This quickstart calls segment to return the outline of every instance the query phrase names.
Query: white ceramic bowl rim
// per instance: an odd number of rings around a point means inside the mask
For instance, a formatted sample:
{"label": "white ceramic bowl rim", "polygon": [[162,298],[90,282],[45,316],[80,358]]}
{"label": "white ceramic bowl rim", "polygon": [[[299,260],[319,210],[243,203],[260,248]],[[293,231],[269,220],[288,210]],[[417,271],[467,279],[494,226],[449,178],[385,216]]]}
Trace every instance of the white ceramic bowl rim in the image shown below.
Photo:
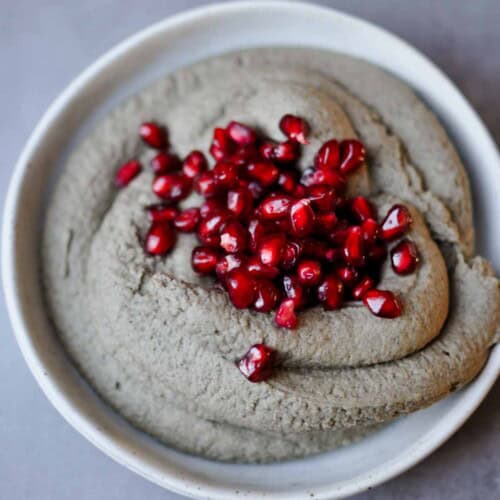
{"label": "white ceramic bowl rim", "polygon": [[[117,461],[157,484],[177,492],[195,497],[212,498],[234,498],[234,487],[214,483],[210,477],[191,476],[188,472],[152,456],[150,444],[147,449],[130,437],[130,426],[121,420],[102,403],[87,404],[94,395],[84,383],[70,391],[60,374],[68,374],[67,360],[62,360],[59,353],[47,353],[37,336],[37,326],[30,323],[28,309],[41,306],[27,288],[27,274],[21,242],[25,243],[24,224],[19,214],[34,207],[27,206],[24,192],[32,161],[43,152],[43,146],[51,129],[63,121],[75,100],[97,79],[105,74],[111,66],[115,67],[132,51],[143,45],[158,43],[159,39],[171,32],[182,30],[188,32],[202,25],[204,21],[216,22],[226,16],[257,15],[264,12],[269,16],[278,15],[305,18],[313,22],[330,22],[332,26],[347,25],[366,34],[375,44],[381,43],[380,57],[370,57],[372,61],[388,69],[392,68],[391,56],[381,49],[386,46],[396,47],[402,58],[408,58],[408,68],[402,63],[399,68],[402,77],[409,81],[419,92],[432,101],[432,96],[427,96],[415,74],[424,69],[429,78],[439,80],[441,87],[446,88],[446,103],[434,102],[430,103],[440,116],[447,115],[445,123],[453,138],[462,134],[467,140],[461,142],[461,152],[465,160],[475,158],[480,150],[482,157],[481,174],[487,171],[486,181],[481,181],[481,176],[476,177],[476,183],[490,196],[492,192],[487,180],[493,178],[493,169],[500,170],[500,163],[494,142],[476,114],[453,84],[430,62],[400,39],[366,22],[332,10],[308,4],[274,1],[268,2],[237,2],[200,8],[177,15],[160,22],[127,39],[100,58],[72,82],[50,107],[40,121],[25,146],[16,165],[5,204],[2,240],[2,264],[3,282],[9,314],[17,340],[27,363],[36,379],[51,402],[67,420],[73,426],[95,445]],[[406,453],[350,480],[333,485],[323,485],[313,490],[315,498],[336,498],[357,493],[391,478],[411,467],[438,447],[458,429],[480,403],[498,376],[500,365],[500,345],[493,351],[482,373],[466,390],[466,396],[459,399],[446,419],[442,419],[408,449]],[[312,490],[296,490],[288,492],[267,492],[266,498],[308,498]],[[466,119],[468,130],[474,130],[474,134],[467,135],[456,122],[457,118]],[[264,492],[257,490],[245,492],[245,498],[261,498]],[[311,45],[326,47],[328,42],[312,39]],[[453,116],[452,107],[460,110],[460,115]],[[490,246],[500,250],[500,243],[493,242]],[[491,216],[498,219],[499,214],[497,209]],[[363,57],[363,53],[353,51],[353,55]],[[215,51],[212,46],[207,51]]]}

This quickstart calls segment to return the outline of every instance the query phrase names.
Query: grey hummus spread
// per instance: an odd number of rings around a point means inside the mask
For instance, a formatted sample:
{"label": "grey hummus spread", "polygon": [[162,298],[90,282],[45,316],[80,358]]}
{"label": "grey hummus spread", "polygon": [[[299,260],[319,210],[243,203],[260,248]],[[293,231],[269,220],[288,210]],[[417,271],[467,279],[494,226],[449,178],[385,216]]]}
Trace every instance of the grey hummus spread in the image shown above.
{"label": "grey hummus spread", "polygon": [[[326,450],[358,438],[378,424],[429,405],[472,380],[486,361],[489,349],[500,337],[500,285],[487,261],[474,255],[471,202],[467,176],[452,145],[435,117],[405,84],[368,63],[344,55],[312,49],[271,48],[242,51],[203,61],[167,76],[115,108],[72,155],[52,197],[43,235],[42,268],[47,304],[59,336],[80,371],[101,397],[137,427],[180,450],[219,460],[261,462],[300,457]],[[197,240],[191,235],[183,235],[167,259],[147,257],[140,242],[147,224],[143,207],[155,202],[151,189],[152,174],[148,172],[135,179],[126,190],[116,190],[112,181],[115,168],[132,156],[147,163],[152,155],[136,136],[139,124],[148,119],[168,124],[171,141],[180,157],[195,149],[207,150],[213,128],[234,119],[256,127],[271,137],[281,136],[276,124],[286,112],[305,117],[311,125],[311,147],[305,148],[300,167],[307,167],[320,144],[331,138],[360,138],[367,148],[368,162],[350,181],[349,191],[368,195],[382,212],[398,201],[409,207],[415,220],[409,236],[417,243],[422,261],[415,274],[397,277],[388,265],[382,271],[382,284],[404,296],[404,314],[391,321],[373,316],[366,308],[353,304],[333,312],[314,307],[301,314],[300,327],[293,332],[275,328],[272,315],[234,309],[226,295],[213,291],[211,281],[193,273],[188,257]],[[249,383],[236,369],[235,362],[256,342],[263,342],[279,351],[280,365],[273,377],[260,384]]]}

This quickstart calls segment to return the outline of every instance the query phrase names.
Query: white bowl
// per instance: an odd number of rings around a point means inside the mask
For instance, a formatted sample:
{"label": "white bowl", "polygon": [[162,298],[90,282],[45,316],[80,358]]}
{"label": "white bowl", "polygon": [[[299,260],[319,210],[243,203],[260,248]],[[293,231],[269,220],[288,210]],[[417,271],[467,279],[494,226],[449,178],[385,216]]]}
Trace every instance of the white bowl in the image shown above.
{"label": "white bowl", "polygon": [[38,270],[39,227],[45,204],[48,179],[61,167],[74,144],[116,103],[166,72],[199,59],[233,49],[261,45],[305,45],[337,50],[372,61],[408,82],[439,115],[458,147],[469,172],[475,193],[478,235],[480,251],[494,261],[496,268],[500,269],[500,233],[491,230],[500,218],[500,163],[494,143],[479,118],[457,89],[433,64],[398,38],[364,21],[330,10],[302,3],[274,2],[240,2],[202,8],[167,19],[131,37],[107,53],[78,77],[54,102],[33,132],[16,165],[6,202],[3,231],[3,278],[9,313],[19,345],[32,372],[50,401],[74,427],[104,452],[144,477],[166,488],[194,497],[224,499],[241,495],[247,498],[338,498],[364,490],[399,474],[427,456],[457,430],[480,403],[498,376],[500,369],[500,345],[494,349],[485,368],[477,379],[465,389],[428,409],[398,420],[377,433],[352,446],[311,458],[271,465],[237,465],[217,463],[179,453],[160,444],[131,426],[99,400],[76,371],[60,346],[47,319],[42,301]]}

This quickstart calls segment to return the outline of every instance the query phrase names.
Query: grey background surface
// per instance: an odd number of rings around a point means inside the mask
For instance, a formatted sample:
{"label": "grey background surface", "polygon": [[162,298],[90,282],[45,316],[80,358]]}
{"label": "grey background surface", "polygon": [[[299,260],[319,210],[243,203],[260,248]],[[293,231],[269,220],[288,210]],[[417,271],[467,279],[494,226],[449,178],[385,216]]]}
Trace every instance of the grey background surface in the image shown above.
{"label": "grey background surface", "polygon": [[[78,2],[57,0],[0,0],[0,135],[1,139],[0,200],[3,207],[6,188],[15,161],[26,139],[45,109],[70,80],[107,49],[136,31],[171,14],[194,6],[211,3],[207,1],[113,0],[86,0]],[[27,368],[16,345],[1,297],[0,307],[0,500],[38,499],[45,500],[77,499],[82,500],[148,500],[181,498],[145,481],[114,462],[95,448],[68,425],[44,397]],[[499,144],[500,136],[500,0],[419,0],[339,0],[319,2],[360,16],[387,28],[409,41],[431,58],[453,79],[480,113]],[[398,478],[358,497],[358,499],[500,499],[500,381],[464,427],[447,443],[424,462]]]}

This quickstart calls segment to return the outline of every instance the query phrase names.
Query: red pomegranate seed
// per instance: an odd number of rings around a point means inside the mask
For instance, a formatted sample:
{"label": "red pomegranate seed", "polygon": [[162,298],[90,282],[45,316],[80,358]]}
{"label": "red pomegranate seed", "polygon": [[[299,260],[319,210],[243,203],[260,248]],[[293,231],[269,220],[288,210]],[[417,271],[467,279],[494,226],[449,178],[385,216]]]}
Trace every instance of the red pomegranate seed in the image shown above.
{"label": "red pomegranate seed", "polygon": [[271,235],[263,236],[258,246],[258,254],[260,261],[264,264],[272,266],[278,266],[280,263],[283,255],[285,244],[285,236],[281,233],[277,233]]}
{"label": "red pomegranate seed", "polygon": [[264,344],[254,344],[248,351],[237,363],[237,365],[240,371],[249,381],[254,383],[261,382],[267,379],[272,375],[276,361],[276,355],[275,351]]}
{"label": "red pomegranate seed", "polygon": [[322,282],[318,287],[317,293],[319,301],[321,302],[325,310],[332,310],[340,308],[343,302],[343,292],[344,288],[342,283],[335,275],[331,274],[326,276]]}
{"label": "red pomegranate seed", "polygon": [[412,218],[408,209],[402,205],[397,204],[392,207],[389,210],[381,225],[380,236],[385,241],[391,241],[398,238],[406,233],[412,223]]}
{"label": "red pomegranate seed", "polygon": [[297,184],[293,192],[293,196],[296,198],[304,198],[306,195],[306,188],[305,186],[301,184]]}
{"label": "red pomegranate seed", "polygon": [[301,243],[297,241],[286,241],[285,248],[283,254],[281,266],[287,270],[291,270],[295,268],[299,259],[301,256],[303,251],[303,247]]}
{"label": "red pomegranate seed", "polygon": [[257,135],[255,131],[250,127],[239,122],[235,121],[231,121],[226,127],[226,131],[230,138],[238,145],[243,146],[254,144],[257,140]]}
{"label": "red pomegranate seed", "polygon": [[345,140],[340,143],[340,163],[339,170],[341,173],[346,175],[350,173],[360,166],[365,160],[366,154],[364,146],[359,140]]}
{"label": "red pomegranate seed", "polygon": [[315,215],[312,209],[310,199],[300,199],[292,204],[290,207],[289,214],[290,230],[293,235],[300,237],[304,237],[311,233],[314,228],[315,220]]}
{"label": "red pomegranate seed", "polygon": [[254,161],[257,161],[261,159],[259,152],[254,144],[246,146],[240,146],[234,154],[230,157],[230,161],[239,166],[243,166],[248,164]]}
{"label": "red pomegranate seed", "polygon": [[198,246],[193,249],[191,259],[192,267],[194,271],[200,274],[210,274],[214,273],[216,265],[220,256],[218,250],[208,247]]}
{"label": "red pomegranate seed", "polygon": [[217,186],[224,189],[229,189],[237,186],[239,179],[238,180],[239,171],[238,167],[234,163],[227,161],[223,160],[218,162],[217,162],[212,171]]}
{"label": "red pomegranate seed", "polygon": [[403,239],[390,251],[392,267],[397,274],[404,275],[414,272],[419,261],[418,251],[415,243],[407,239]]}
{"label": "red pomegranate seed", "polygon": [[146,236],[145,243],[145,247],[147,252],[152,255],[163,255],[170,251],[175,242],[175,233],[169,223],[165,223],[153,222]]}
{"label": "red pomegranate seed", "polygon": [[279,164],[284,165],[294,163],[299,159],[300,154],[300,150],[297,142],[291,140],[282,142],[275,145],[272,154],[272,160]]}
{"label": "red pomegranate seed", "polygon": [[337,276],[342,282],[346,286],[351,287],[355,285],[358,280],[359,276],[359,272],[354,267],[348,266],[339,266],[335,271]]}
{"label": "red pomegranate seed", "polygon": [[244,256],[236,254],[228,254],[219,258],[215,268],[216,273],[218,278],[224,285],[227,274],[234,269],[237,269],[243,266],[245,262]]}
{"label": "red pomegranate seed", "polygon": [[278,184],[285,193],[289,194],[293,194],[296,188],[297,184],[296,175],[291,171],[282,171],[279,176],[278,180]]}
{"label": "red pomegranate seed", "polygon": [[361,225],[361,229],[363,234],[364,241],[369,245],[374,244],[377,240],[379,236],[379,226],[375,219],[367,218],[369,219],[364,220]]}
{"label": "red pomegranate seed", "polygon": [[159,197],[168,201],[174,202],[179,201],[187,197],[191,189],[189,179],[180,174],[165,174],[155,178],[152,185],[153,192]]}
{"label": "red pomegranate seed", "polygon": [[318,261],[310,259],[304,259],[298,264],[297,269],[297,278],[300,284],[307,286],[312,286],[316,285],[320,282],[322,275],[322,269],[321,265]]}
{"label": "red pomegranate seed", "polygon": [[297,317],[295,311],[294,301],[291,299],[286,299],[281,302],[278,308],[275,315],[275,322],[278,327],[293,329],[297,327],[298,323]]}
{"label": "red pomegranate seed", "polygon": [[154,204],[146,207],[147,214],[149,219],[153,222],[172,222],[175,218],[178,215],[179,211],[177,207],[171,205],[161,204]]}
{"label": "red pomegranate seed", "polygon": [[304,119],[294,115],[290,114],[285,114],[281,119],[279,123],[279,127],[282,132],[290,139],[302,144],[308,144],[307,136],[309,133],[309,125]]}
{"label": "red pomegranate seed", "polygon": [[298,309],[304,306],[306,302],[306,297],[304,289],[302,285],[298,282],[297,278],[289,276],[284,276],[282,281],[283,285],[283,289],[285,294],[287,298],[292,300],[294,304],[294,308]]}
{"label": "red pomegranate seed", "polygon": [[160,152],[155,156],[153,157],[150,163],[151,168],[156,175],[160,175],[179,169],[181,165],[181,161],[177,155],[165,152]]}
{"label": "red pomegranate seed", "polygon": [[204,219],[202,219],[198,226],[197,235],[200,242],[207,246],[216,247],[220,245],[220,239],[219,232],[223,224],[229,220],[230,216],[226,212],[220,211]]}
{"label": "red pomegranate seed", "polygon": [[142,166],[138,161],[134,160],[130,160],[122,165],[115,173],[115,185],[118,187],[124,187],[128,185],[142,170]]}
{"label": "red pomegranate seed", "polygon": [[364,242],[361,227],[357,226],[352,226],[349,230],[344,244],[343,251],[346,262],[356,267],[364,265],[366,258],[364,248]]}
{"label": "red pomegranate seed", "polygon": [[219,193],[217,185],[212,171],[203,172],[195,178],[194,185],[195,191],[205,198],[209,198],[214,196]]}
{"label": "red pomegranate seed", "polygon": [[379,264],[386,260],[387,254],[387,250],[385,246],[380,244],[376,244],[369,247],[367,253],[367,257],[368,261],[372,264]]}
{"label": "red pomegranate seed", "polygon": [[251,193],[249,189],[244,187],[241,187],[228,191],[227,196],[227,208],[233,212],[236,217],[243,217],[247,216],[250,212],[253,206],[253,198]]}
{"label": "red pomegranate seed", "polygon": [[258,219],[251,219],[248,224],[249,242],[249,247],[252,252],[256,251],[259,243],[264,235],[270,232],[270,227],[263,222]]}
{"label": "red pomegranate seed", "polygon": [[275,195],[271,195],[264,199],[259,206],[259,212],[261,217],[266,220],[277,220],[286,217],[290,206],[292,202],[292,198],[290,196],[281,194],[277,194]]}
{"label": "red pomegranate seed", "polygon": [[191,232],[195,231],[200,220],[200,212],[198,208],[194,207],[183,210],[178,214],[174,221],[174,225],[176,229],[182,232]]}
{"label": "red pomegranate seed", "polygon": [[394,318],[400,316],[402,312],[402,306],[399,300],[392,292],[378,289],[372,289],[365,293],[363,297],[363,302],[374,315],[384,318]]}
{"label": "red pomegranate seed", "polygon": [[162,149],[166,148],[168,144],[167,133],[165,128],[153,122],[146,122],[141,124],[139,131],[140,136],[145,143],[149,146],[156,149]]}
{"label": "red pomegranate seed", "polygon": [[365,294],[375,286],[374,280],[371,277],[367,276],[362,278],[356,286],[352,291],[352,295],[353,299],[358,300],[362,300]]}
{"label": "red pomegranate seed", "polygon": [[340,162],[340,150],[338,140],[333,139],[324,143],[318,151],[314,159],[314,166],[318,169],[336,170],[339,166]]}
{"label": "red pomegranate seed", "polygon": [[272,162],[268,161],[259,161],[250,163],[247,167],[247,173],[251,178],[256,180],[265,187],[268,187],[276,183],[279,177],[279,170]]}
{"label": "red pomegranate seed", "polygon": [[226,284],[231,302],[232,302],[235,307],[241,309],[249,307],[254,302],[256,293],[256,284],[254,279],[250,276],[248,272],[240,268],[234,269],[229,272],[226,277]]}
{"label": "red pomegranate seed", "polygon": [[207,160],[205,156],[202,152],[197,150],[193,150],[192,152],[187,155],[183,162],[182,167],[183,172],[185,176],[191,179],[196,178],[200,174],[208,169],[208,164]]}
{"label": "red pomegranate seed", "polygon": [[216,214],[214,213],[222,210],[223,212],[226,207],[222,200],[215,198],[209,198],[202,203],[200,207],[200,215],[202,218],[206,218],[210,216]]}
{"label": "red pomegranate seed", "polygon": [[235,143],[231,139],[229,135],[224,128],[214,128],[213,139],[210,148],[210,153],[215,160],[218,161],[228,158],[234,153],[235,149]]}
{"label": "red pomegranate seed", "polygon": [[323,185],[315,185],[307,188],[307,196],[310,200],[313,207],[318,210],[324,212],[328,212],[334,209],[335,205],[336,197],[335,190],[330,187]]}
{"label": "red pomegranate seed", "polygon": [[315,232],[321,235],[326,235],[331,233],[334,229],[337,223],[337,215],[333,212],[328,213],[320,213],[316,215],[315,228]]}
{"label": "red pomegranate seed", "polygon": [[320,185],[324,185],[333,187],[337,193],[343,193],[346,188],[346,180],[342,175],[335,171],[320,169],[314,169],[312,166],[303,171],[300,183],[307,187]]}
{"label": "red pomegranate seed", "polygon": [[261,312],[268,312],[274,309],[279,301],[281,297],[278,289],[273,282],[269,280],[264,279],[259,281],[256,286],[256,297],[253,306],[256,311]]}
{"label": "red pomegranate seed", "polygon": [[362,222],[368,219],[373,219],[374,221],[377,217],[377,214],[375,208],[371,202],[366,198],[362,196],[358,196],[351,199],[349,205],[350,211],[355,217],[358,222]]}
{"label": "red pomegranate seed", "polygon": [[247,231],[238,221],[229,221],[221,228],[220,235],[220,245],[227,253],[237,253],[242,252],[246,249],[247,243]]}
{"label": "red pomegranate seed", "polygon": [[263,264],[256,256],[251,256],[246,262],[245,266],[250,275],[256,278],[271,279],[276,278],[279,274],[279,269],[276,267]]}

